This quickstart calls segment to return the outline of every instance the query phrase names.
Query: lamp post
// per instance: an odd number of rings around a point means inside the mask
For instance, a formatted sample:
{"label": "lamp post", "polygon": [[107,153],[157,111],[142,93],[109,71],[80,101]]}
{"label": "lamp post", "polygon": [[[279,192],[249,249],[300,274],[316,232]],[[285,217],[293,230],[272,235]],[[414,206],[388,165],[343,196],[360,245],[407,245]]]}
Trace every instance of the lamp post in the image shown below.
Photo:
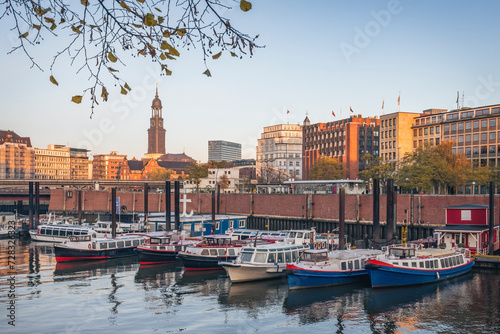
{"label": "lamp post", "polygon": [[475,183],[473,180],[472,185],[472,194],[474,197],[475,193]]}

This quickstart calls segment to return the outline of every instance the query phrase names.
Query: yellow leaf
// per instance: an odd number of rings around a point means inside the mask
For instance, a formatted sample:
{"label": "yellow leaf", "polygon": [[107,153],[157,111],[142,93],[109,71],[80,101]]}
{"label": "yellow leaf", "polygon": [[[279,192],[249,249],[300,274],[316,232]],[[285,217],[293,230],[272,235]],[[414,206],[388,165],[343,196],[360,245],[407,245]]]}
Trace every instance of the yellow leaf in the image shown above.
{"label": "yellow leaf", "polygon": [[237,57],[237,54],[233,53],[235,52],[230,52],[231,56],[233,57]]}
{"label": "yellow leaf", "polygon": [[52,18],[45,17],[44,20],[48,23],[53,23],[56,21]]}
{"label": "yellow leaf", "polygon": [[137,0],[138,2],[143,3],[146,1],[144,0]]}
{"label": "yellow leaf", "polygon": [[19,38],[26,38],[29,34],[29,32],[27,32],[19,36]]}
{"label": "yellow leaf", "polygon": [[79,27],[72,26],[71,29],[76,33],[81,34],[81,31],[79,29],[80,25]]}
{"label": "yellow leaf", "polygon": [[82,101],[82,96],[76,95],[78,96],[73,96],[71,100],[73,102],[77,104],[80,104]]}
{"label": "yellow leaf", "polygon": [[167,58],[171,60],[175,60],[176,59],[168,54],[165,54]]}
{"label": "yellow leaf", "polygon": [[213,59],[217,59],[221,56],[222,52],[220,52],[217,54],[212,56]]}
{"label": "yellow leaf", "polygon": [[146,55],[148,54],[143,50],[140,50],[138,53],[145,56]]}
{"label": "yellow leaf", "polygon": [[127,83],[126,82],[124,86],[129,92],[131,89]]}
{"label": "yellow leaf", "polygon": [[240,9],[245,12],[246,12],[252,9],[252,4],[250,2],[243,0],[241,0],[240,3]]}
{"label": "yellow leaf", "polygon": [[86,0],[81,0],[81,4],[86,7],[89,6],[89,2]]}
{"label": "yellow leaf", "polygon": [[162,17],[158,17],[158,23],[161,24],[164,22],[164,18]]}
{"label": "yellow leaf", "polygon": [[163,60],[167,59],[166,58],[165,54],[163,53],[160,54],[160,59]]}
{"label": "yellow leaf", "polygon": [[65,23],[67,21],[65,19],[61,19],[60,23],[59,24]]}
{"label": "yellow leaf", "polygon": [[155,8],[158,12],[162,12],[159,8],[155,7]]}
{"label": "yellow leaf", "polygon": [[155,26],[157,25],[157,21],[154,19],[154,15],[150,13],[148,13],[144,18],[144,24],[147,26]]}
{"label": "yellow leaf", "polygon": [[124,1],[121,1],[120,4],[122,8],[127,9],[128,12],[132,11],[131,10],[128,6]]}
{"label": "yellow leaf", "polygon": [[51,75],[50,78],[51,83],[52,83],[57,86],[58,86],[58,83],[55,78]]}
{"label": "yellow leaf", "polygon": [[142,25],[137,24],[133,24],[134,27],[138,28],[142,28]]}
{"label": "yellow leaf", "polygon": [[37,29],[35,30],[40,30],[41,26],[39,25],[33,24],[33,28]]}
{"label": "yellow leaf", "polygon": [[53,30],[58,26],[54,23],[53,23],[50,28],[50,30]]}
{"label": "yellow leaf", "polygon": [[108,70],[111,72],[118,72],[118,70],[116,70],[110,67],[108,67]]}
{"label": "yellow leaf", "polygon": [[169,54],[173,56],[180,56],[180,53],[171,45],[168,42],[164,41],[163,40],[160,46],[162,50],[168,50]]}
{"label": "yellow leaf", "polygon": [[165,30],[163,33],[163,36],[166,38],[170,37],[170,35],[171,35],[169,31]]}
{"label": "yellow leaf", "polygon": [[203,74],[207,76],[207,77],[211,77],[211,74],[209,70],[207,69],[206,71],[201,74]]}
{"label": "yellow leaf", "polygon": [[177,33],[179,36],[184,36],[186,33],[186,29],[182,28],[183,29],[179,29],[178,28]]}
{"label": "yellow leaf", "polygon": [[102,90],[101,96],[105,102],[106,101],[108,100],[108,95],[109,95],[105,87],[103,85]]}
{"label": "yellow leaf", "polygon": [[128,91],[122,86],[120,86],[121,88],[121,94],[126,95],[127,95]]}
{"label": "yellow leaf", "polygon": [[117,61],[117,57],[115,56],[110,52],[108,54],[108,58],[111,62],[115,62]]}

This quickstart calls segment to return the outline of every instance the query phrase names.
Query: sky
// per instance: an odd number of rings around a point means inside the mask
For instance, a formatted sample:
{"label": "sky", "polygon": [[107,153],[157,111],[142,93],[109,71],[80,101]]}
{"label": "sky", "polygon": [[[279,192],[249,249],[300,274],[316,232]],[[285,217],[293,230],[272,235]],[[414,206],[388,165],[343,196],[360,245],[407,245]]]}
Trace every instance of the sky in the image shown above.
{"label": "sky", "polygon": [[43,148],[52,143],[90,149],[92,154],[107,154],[113,151],[140,159],[147,152],[147,132],[156,83],[162,103],[168,153],[184,153],[203,163],[208,159],[208,140],[223,140],[241,143],[243,158],[255,158],[256,146],[264,127],[282,123],[301,124],[307,114],[312,123],[332,121],[350,117],[350,109],[366,118],[399,111],[416,112],[431,108],[456,109],[457,90],[460,94],[460,106],[475,107],[500,103],[499,22],[500,1],[433,1],[346,1],[252,0],[253,9],[245,13],[236,6],[224,13],[236,28],[252,36],[259,35],[257,42],[265,47],[256,50],[251,58],[238,59],[224,53],[219,59],[207,61],[212,77],[204,76],[205,66],[199,49],[179,50],[182,56],[168,67],[174,72],[171,76],[160,76],[157,63],[130,57],[121,71],[132,90],[126,97],[119,94],[119,87],[109,87],[110,101],[99,105],[91,118],[88,100],[78,105],[70,101],[72,96],[81,94],[81,87],[86,87],[87,76],[76,74],[78,67],[67,62],[59,63],[53,73],[60,86],[49,83],[51,56],[62,47],[51,41],[36,47],[34,55],[45,71],[30,67],[30,61],[19,51],[7,55],[18,35],[8,31],[12,24],[4,19],[0,20],[0,85],[0,130],[12,130],[21,136],[29,136],[34,147]]}

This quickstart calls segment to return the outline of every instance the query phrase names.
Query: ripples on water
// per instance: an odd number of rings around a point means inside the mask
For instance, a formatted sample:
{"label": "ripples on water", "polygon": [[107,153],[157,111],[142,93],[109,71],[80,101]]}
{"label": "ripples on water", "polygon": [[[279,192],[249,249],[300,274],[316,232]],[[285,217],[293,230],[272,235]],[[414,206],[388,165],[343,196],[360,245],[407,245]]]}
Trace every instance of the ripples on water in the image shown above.
{"label": "ripples on water", "polygon": [[279,280],[250,283],[231,284],[224,271],[202,272],[185,272],[181,264],[176,262],[155,266],[139,266],[136,257],[88,263],[56,263],[51,244],[17,241],[16,248],[15,327],[8,325],[9,288],[8,279],[10,275],[7,260],[7,240],[0,240],[0,284],[1,318],[0,328],[2,333],[93,333],[97,332],[116,333],[175,333],[179,332],[198,333],[382,333],[500,333],[500,274],[493,271],[479,271],[439,284],[393,289],[372,289],[364,285],[349,285],[332,288],[299,290],[289,292],[285,280]]}

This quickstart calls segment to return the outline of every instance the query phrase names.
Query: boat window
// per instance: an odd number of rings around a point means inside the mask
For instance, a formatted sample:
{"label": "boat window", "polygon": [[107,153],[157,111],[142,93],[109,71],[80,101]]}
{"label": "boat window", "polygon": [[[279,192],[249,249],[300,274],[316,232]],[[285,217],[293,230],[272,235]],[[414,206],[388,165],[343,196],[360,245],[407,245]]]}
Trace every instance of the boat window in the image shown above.
{"label": "boat window", "polygon": [[445,258],[446,267],[450,267],[450,259],[449,258]]}
{"label": "boat window", "polygon": [[434,259],[434,268],[438,268],[439,266],[438,260],[436,259]]}
{"label": "boat window", "polygon": [[286,263],[291,263],[292,261],[292,256],[291,251],[286,251],[288,252],[285,252]]}
{"label": "boat window", "polygon": [[301,261],[313,262],[314,260],[314,255],[310,253],[303,253],[301,256]]}
{"label": "boat window", "polygon": [[361,259],[361,267],[364,268],[365,264],[365,259]]}
{"label": "boat window", "polygon": [[412,267],[416,268],[417,266],[417,262],[413,261],[415,262],[412,262]]}
{"label": "boat window", "polygon": [[129,240],[125,241],[125,247],[131,247],[131,242],[132,241]]}
{"label": "boat window", "polygon": [[464,263],[463,258],[462,256],[459,256],[458,259],[459,264],[463,264]]}
{"label": "boat window", "polygon": [[395,266],[399,266],[399,262],[393,262],[392,264]]}
{"label": "boat window", "polygon": [[210,255],[213,256],[217,256],[217,249],[210,249]]}
{"label": "boat window", "polygon": [[[328,257],[326,252],[324,252],[316,254],[316,259],[318,262],[321,261],[326,261]],[[357,270],[358,268],[359,270],[359,262],[358,261],[356,265],[358,266]]]}
{"label": "boat window", "polygon": [[402,262],[402,266],[409,267],[409,266],[408,262]]}
{"label": "boat window", "polygon": [[455,266],[457,265],[456,258],[457,257],[453,257],[451,258],[452,262],[452,265]]}
{"label": "boat window", "polygon": [[66,235],[69,236],[73,235],[74,230],[70,229],[66,231]]}
{"label": "boat window", "polygon": [[267,254],[268,253],[258,253],[255,255],[254,262],[259,263],[264,263],[266,262]]}
{"label": "boat window", "polygon": [[118,249],[119,248],[123,248],[124,246],[124,241],[118,241],[117,244]]}
{"label": "boat window", "polygon": [[290,238],[295,238],[296,234],[296,232],[290,232],[289,237]]}
{"label": "boat window", "polygon": [[350,260],[348,262],[348,269],[351,270],[353,269],[353,262],[354,261]]}
{"label": "boat window", "polygon": [[133,246],[135,247],[139,245],[139,240],[136,239],[136,240],[131,241],[133,242]]}
{"label": "boat window", "polygon": [[425,268],[428,269],[430,268],[430,264],[428,260],[426,260],[425,263]]}
{"label": "boat window", "polygon": [[250,262],[252,258],[253,254],[252,252],[241,252],[241,253],[240,257],[242,262]]}
{"label": "boat window", "polygon": [[419,267],[422,268],[424,268],[424,262],[422,261],[419,262]]}
{"label": "boat window", "polygon": [[292,262],[296,262],[298,257],[298,251],[293,251],[292,254]]}
{"label": "boat window", "polygon": [[230,256],[234,256],[235,254],[235,250],[231,248],[229,249],[228,250],[228,255]]}
{"label": "boat window", "polygon": [[431,260],[429,261],[429,265],[431,269],[434,268],[434,262],[435,261]]}
{"label": "boat window", "polygon": [[116,248],[116,242],[109,242],[108,247],[111,248]]}
{"label": "boat window", "polygon": [[107,247],[107,243],[104,242],[99,244],[100,245],[100,249],[106,249]]}
{"label": "boat window", "polygon": [[445,260],[444,259],[440,259],[441,264],[441,268],[444,268],[445,266]]}
{"label": "boat window", "polygon": [[267,262],[270,263],[275,263],[276,261],[276,253],[269,253],[269,254]]}
{"label": "boat window", "polygon": [[67,230],[62,230],[62,228],[59,232],[60,234],[58,235],[62,236],[66,236],[67,234]]}
{"label": "boat window", "polygon": [[218,249],[218,255],[220,256],[224,256],[226,253],[225,249]]}
{"label": "boat window", "polygon": [[45,228],[41,228],[40,233],[40,234],[45,235],[46,233],[46,229]]}
{"label": "boat window", "polygon": [[79,230],[75,230],[73,233],[73,235],[80,235],[81,233],[81,231]]}
{"label": "boat window", "polygon": [[59,230],[54,230],[50,231],[53,232],[51,234],[55,236],[59,235]]}
{"label": "boat window", "polygon": [[209,253],[207,249],[203,249],[201,253],[201,255],[209,255]]}
{"label": "boat window", "polygon": [[354,269],[358,270],[360,269],[359,260],[355,260],[354,263]]}
{"label": "boat window", "polygon": [[284,253],[282,252],[278,252],[277,255],[277,262],[279,263],[283,263],[284,261]]}
{"label": "boat window", "polygon": [[341,270],[345,270],[343,271],[347,270],[347,266],[345,261],[342,261],[341,264]]}
{"label": "boat window", "polygon": [[94,241],[92,244],[92,249],[96,250],[94,249],[96,249],[96,244]]}

